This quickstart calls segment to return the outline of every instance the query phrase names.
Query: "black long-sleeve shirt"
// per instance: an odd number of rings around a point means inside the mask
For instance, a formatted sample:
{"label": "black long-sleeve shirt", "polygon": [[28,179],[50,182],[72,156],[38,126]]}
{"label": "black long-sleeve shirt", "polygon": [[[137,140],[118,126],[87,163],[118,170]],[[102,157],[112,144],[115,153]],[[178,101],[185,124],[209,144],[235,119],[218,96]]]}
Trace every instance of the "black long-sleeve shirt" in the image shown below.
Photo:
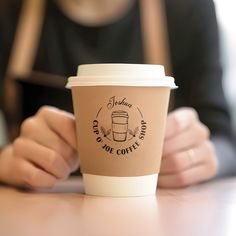
{"label": "black long-sleeve shirt", "polygon": [[[236,172],[236,160],[231,141],[231,132],[229,112],[224,96],[221,82],[222,78],[219,51],[218,32],[214,7],[212,0],[165,0],[172,67],[176,83],[179,87],[175,94],[175,107],[190,106],[196,109],[202,122],[208,126],[211,131],[212,139],[217,141],[217,151],[220,163],[224,168],[220,170],[219,175],[227,173]],[[64,15],[53,0],[48,0],[45,18],[39,46],[34,66],[34,70],[66,76],[75,75],[78,64],[93,63],[144,63],[138,1],[122,18],[106,25],[97,27],[87,27],[72,21]],[[65,89],[55,89],[29,84],[23,84],[23,117],[25,118],[34,114],[40,106],[48,104],[72,111],[70,92]],[[0,0],[0,78],[1,88],[6,68],[20,10],[21,0]],[[227,158],[222,152],[222,148],[229,154]],[[222,147],[218,140],[224,140]]]}

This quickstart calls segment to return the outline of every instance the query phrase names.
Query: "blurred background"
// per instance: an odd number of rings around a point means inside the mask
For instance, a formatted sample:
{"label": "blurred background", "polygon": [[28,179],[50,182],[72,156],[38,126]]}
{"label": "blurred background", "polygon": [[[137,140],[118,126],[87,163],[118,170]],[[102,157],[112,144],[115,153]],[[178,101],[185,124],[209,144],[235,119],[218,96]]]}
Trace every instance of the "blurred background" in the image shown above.
{"label": "blurred background", "polygon": [[224,75],[223,76],[223,85],[225,92],[230,108],[233,120],[233,124],[234,134],[236,134],[236,32],[235,28],[236,16],[236,0],[214,0],[215,2],[216,8],[220,34],[221,46],[222,62]]}

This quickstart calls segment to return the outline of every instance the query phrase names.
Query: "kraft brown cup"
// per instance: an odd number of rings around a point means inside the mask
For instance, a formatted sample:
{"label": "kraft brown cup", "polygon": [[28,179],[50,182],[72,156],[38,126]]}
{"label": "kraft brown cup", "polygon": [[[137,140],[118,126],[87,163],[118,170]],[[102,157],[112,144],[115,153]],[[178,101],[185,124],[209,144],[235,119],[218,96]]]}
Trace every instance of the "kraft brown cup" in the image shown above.
{"label": "kraft brown cup", "polygon": [[79,66],[77,77],[70,77],[68,84],[72,89],[73,104],[76,120],[76,124],[78,143],[78,149],[83,177],[85,186],[85,192],[92,195],[111,196],[142,196],[155,194],[160,166],[166,119],[170,92],[171,88],[175,88],[174,79],[165,76],[163,67],[159,65],[115,64],[93,64]]}

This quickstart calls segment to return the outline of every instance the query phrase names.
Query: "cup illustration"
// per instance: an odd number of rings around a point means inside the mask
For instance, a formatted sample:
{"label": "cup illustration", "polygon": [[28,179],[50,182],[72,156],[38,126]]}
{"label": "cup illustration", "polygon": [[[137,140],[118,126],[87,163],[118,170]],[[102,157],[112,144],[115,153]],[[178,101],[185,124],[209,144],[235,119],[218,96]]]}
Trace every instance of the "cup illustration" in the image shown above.
{"label": "cup illustration", "polygon": [[67,87],[71,88],[75,116],[77,139],[77,144],[80,161],[80,167],[83,177],[85,193],[91,195],[121,197],[155,195],[162,156],[163,145],[170,90],[176,88],[173,78],[165,75],[164,67],[160,65],[134,64],[89,64],[79,66],[77,76],[70,77],[68,81]]}
{"label": "cup illustration", "polygon": [[121,111],[113,111],[111,116],[112,120],[112,128],[113,140],[118,142],[122,142],[126,141],[127,137],[128,127],[128,119],[129,117],[127,112],[125,111],[119,110]]}

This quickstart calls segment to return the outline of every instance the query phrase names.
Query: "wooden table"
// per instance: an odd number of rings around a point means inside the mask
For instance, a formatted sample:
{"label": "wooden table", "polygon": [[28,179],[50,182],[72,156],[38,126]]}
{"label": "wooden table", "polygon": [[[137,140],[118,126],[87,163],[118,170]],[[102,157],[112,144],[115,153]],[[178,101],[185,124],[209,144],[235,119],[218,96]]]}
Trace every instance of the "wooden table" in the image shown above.
{"label": "wooden table", "polygon": [[71,179],[68,181],[60,183],[51,191],[31,192],[25,192],[4,186],[0,186],[0,236],[72,236],[77,235],[114,236],[118,235],[124,236],[128,235],[141,236],[174,236],[178,235],[185,236],[236,236],[236,178],[227,179],[208,183],[180,190],[157,190],[157,196],[147,197],[123,198],[115,198],[87,196],[83,194],[83,185],[81,179]]}

